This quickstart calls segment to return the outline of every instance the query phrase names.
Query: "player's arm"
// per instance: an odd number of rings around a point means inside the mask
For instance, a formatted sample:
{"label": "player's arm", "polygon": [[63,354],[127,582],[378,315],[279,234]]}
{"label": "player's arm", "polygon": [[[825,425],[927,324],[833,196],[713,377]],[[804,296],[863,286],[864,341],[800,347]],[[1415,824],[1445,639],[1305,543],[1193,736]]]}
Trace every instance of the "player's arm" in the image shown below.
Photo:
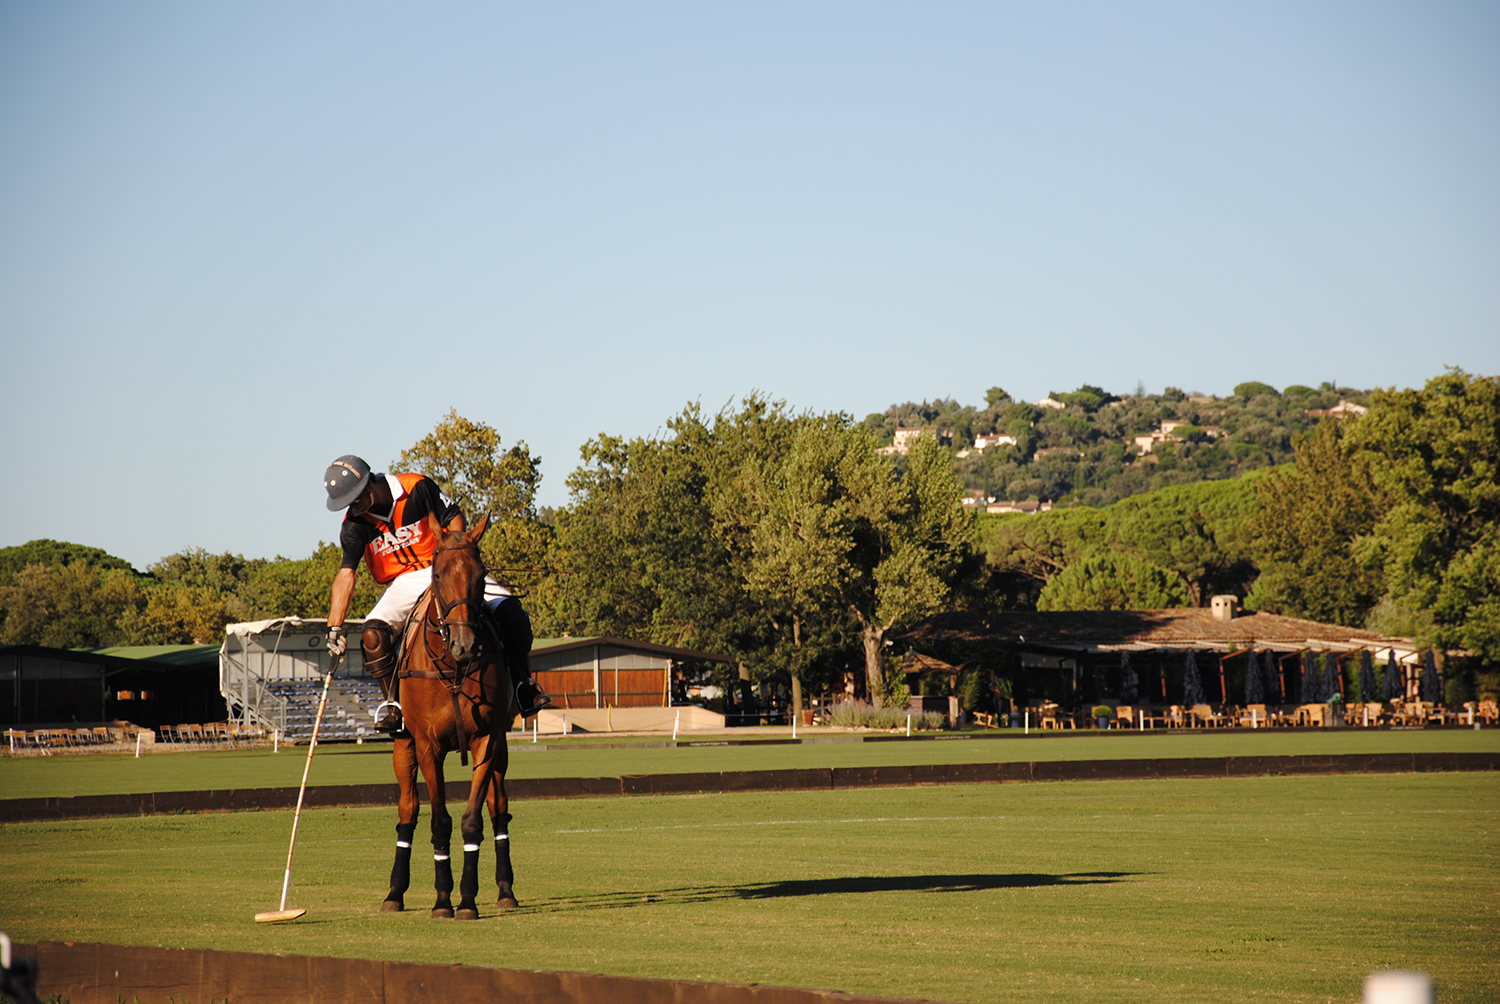
{"label": "player's arm", "polygon": [[334,627],[342,625],[346,617],[357,580],[357,569],[344,567],[337,572],[332,585],[328,617],[329,626]]}
{"label": "player's arm", "polygon": [[341,528],[340,540],[342,553],[341,566],[332,583],[327,621],[329,628],[327,642],[330,653],[336,656],[343,656],[347,644],[342,626],[346,617],[357,582],[357,567],[362,557],[365,541],[361,540],[359,525],[347,519]]}
{"label": "player's arm", "polygon": [[414,494],[421,494],[427,510],[436,517],[440,525],[449,532],[462,531],[466,529],[465,517],[457,504],[446,497],[436,483],[430,479],[425,479],[418,484]]}

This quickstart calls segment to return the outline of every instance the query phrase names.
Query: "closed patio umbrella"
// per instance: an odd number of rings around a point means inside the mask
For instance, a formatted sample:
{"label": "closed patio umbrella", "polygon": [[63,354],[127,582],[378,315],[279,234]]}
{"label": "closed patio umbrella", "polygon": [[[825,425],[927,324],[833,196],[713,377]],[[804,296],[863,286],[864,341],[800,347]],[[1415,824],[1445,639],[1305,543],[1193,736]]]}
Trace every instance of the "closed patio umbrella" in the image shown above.
{"label": "closed patio umbrella", "polygon": [[1376,700],[1377,689],[1375,680],[1374,665],[1372,653],[1367,649],[1362,649],[1360,656],[1360,699],[1363,703]]}
{"label": "closed patio umbrella", "polygon": [[1195,705],[1208,703],[1204,692],[1195,654],[1189,650],[1186,659],[1184,677],[1184,704],[1190,707]]}
{"label": "closed patio umbrella", "polygon": [[1424,653],[1423,662],[1423,671],[1420,683],[1420,696],[1422,701],[1436,703],[1441,702],[1441,686],[1433,650],[1429,649]]}
{"label": "closed patio umbrella", "polygon": [[1394,649],[1390,649],[1384,672],[1384,700],[1389,701],[1404,698],[1405,694],[1405,687],[1403,675],[1403,668],[1397,659]]}
{"label": "closed patio umbrella", "polygon": [[1301,686],[1300,701],[1304,704],[1318,703],[1322,699],[1320,695],[1321,685],[1314,655],[1311,651],[1303,651],[1301,657]]}
{"label": "closed patio umbrella", "polygon": [[1322,700],[1327,701],[1331,700],[1336,696],[1342,698],[1341,678],[1342,674],[1340,663],[1337,655],[1334,651],[1330,650],[1324,654],[1324,672],[1322,692]]}
{"label": "closed patio umbrella", "polygon": [[1247,705],[1260,704],[1265,703],[1265,691],[1263,674],[1259,654],[1253,651],[1249,653],[1245,677],[1245,701]]}
{"label": "closed patio umbrella", "polygon": [[1137,700],[1139,680],[1131,665],[1130,655],[1128,651],[1122,651],[1120,668],[1121,678],[1120,698],[1122,703],[1128,705],[1134,705]]}
{"label": "closed patio umbrella", "polygon": [[1271,651],[1267,650],[1261,653],[1266,693],[1268,697],[1268,703],[1277,704],[1283,703],[1284,699],[1281,689],[1279,674],[1279,663]]}

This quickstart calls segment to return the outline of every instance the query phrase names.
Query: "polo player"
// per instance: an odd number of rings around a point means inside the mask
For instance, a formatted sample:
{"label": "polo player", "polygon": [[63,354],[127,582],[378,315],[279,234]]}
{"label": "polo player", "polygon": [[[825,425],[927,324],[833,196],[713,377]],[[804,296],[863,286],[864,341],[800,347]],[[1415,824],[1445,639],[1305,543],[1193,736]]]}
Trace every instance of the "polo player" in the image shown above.
{"label": "polo player", "polygon": [[[373,474],[368,464],[356,455],[343,455],[327,467],[324,479],[329,511],[347,510],[340,530],[341,566],[332,583],[328,617],[328,651],[335,656],[343,655],[347,647],[344,624],[362,558],[375,581],[387,588],[365,620],[361,643],[366,669],[381,687],[385,700],[376,710],[376,730],[395,734],[402,729],[395,641],[413,608],[431,584],[431,565],[438,538],[426,521],[430,514],[448,531],[465,530],[464,515],[432,480],[420,474]],[[529,654],[533,638],[529,615],[507,587],[485,576],[485,603],[503,648],[506,667],[516,686],[517,705],[526,718],[552,703],[530,676]]]}

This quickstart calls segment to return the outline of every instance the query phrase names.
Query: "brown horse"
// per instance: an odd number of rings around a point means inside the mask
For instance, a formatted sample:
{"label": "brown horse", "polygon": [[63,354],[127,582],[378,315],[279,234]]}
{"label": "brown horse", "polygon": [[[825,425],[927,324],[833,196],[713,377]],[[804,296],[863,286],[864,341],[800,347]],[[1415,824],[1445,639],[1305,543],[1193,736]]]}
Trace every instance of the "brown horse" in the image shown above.
{"label": "brown horse", "polygon": [[[383,912],[402,911],[410,877],[411,844],[419,814],[417,775],[419,768],[429,792],[437,895],[432,917],[477,920],[478,859],[484,831],[481,808],[486,802],[494,828],[499,909],[516,908],[509,845],[507,801],[503,783],[508,761],[505,733],[514,716],[513,688],[497,636],[484,605],[484,569],[477,546],[488,524],[488,516],[468,531],[445,532],[430,516],[429,530],[438,536],[431,588],[408,621],[399,668],[405,733],[397,736],[393,762],[400,789],[397,851]],[[456,915],[450,899],[453,883],[449,852],[452,821],[445,805],[444,759],[452,750],[475,760],[468,801],[460,825],[464,854]]]}

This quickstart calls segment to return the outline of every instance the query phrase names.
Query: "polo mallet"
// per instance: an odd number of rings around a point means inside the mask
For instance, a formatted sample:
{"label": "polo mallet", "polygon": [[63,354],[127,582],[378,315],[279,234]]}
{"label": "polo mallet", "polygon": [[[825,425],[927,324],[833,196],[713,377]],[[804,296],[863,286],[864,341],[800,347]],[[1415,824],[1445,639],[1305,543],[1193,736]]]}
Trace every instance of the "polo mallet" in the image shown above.
{"label": "polo mallet", "polygon": [[256,923],[276,923],[294,920],[307,913],[306,908],[286,909],[292,861],[299,822],[312,761],[331,683],[335,671],[342,658],[341,654],[332,658],[328,672],[324,679],[322,691],[312,734],[295,812],[279,909],[275,911],[257,913],[254,918]]}

